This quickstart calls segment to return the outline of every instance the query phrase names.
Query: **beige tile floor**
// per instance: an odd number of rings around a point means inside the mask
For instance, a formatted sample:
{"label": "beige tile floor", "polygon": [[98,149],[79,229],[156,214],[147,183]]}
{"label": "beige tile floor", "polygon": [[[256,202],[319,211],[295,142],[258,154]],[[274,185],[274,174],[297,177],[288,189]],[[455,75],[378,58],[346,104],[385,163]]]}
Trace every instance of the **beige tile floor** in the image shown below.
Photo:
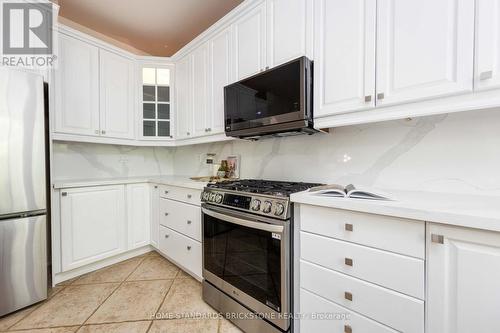
{"label": "beige tile floor", "polygon": [[161,333],[202,333],[235,333],[241,331],[225,319],[216,317],[217,312],[201,299],[201,284],[157,253],[150,253],[113,265],[60,284],[50,290],[48,300],[0,318],[0,332],[67,333],[144,333],[148,332]]}

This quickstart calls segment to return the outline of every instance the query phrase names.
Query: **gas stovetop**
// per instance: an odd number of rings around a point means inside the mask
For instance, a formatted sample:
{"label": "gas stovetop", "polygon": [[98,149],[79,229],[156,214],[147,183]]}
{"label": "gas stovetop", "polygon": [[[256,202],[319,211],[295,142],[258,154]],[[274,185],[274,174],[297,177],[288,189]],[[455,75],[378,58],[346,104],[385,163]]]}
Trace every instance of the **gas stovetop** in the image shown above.
{"label": "gas stovetop", "polygon": [[281,219],[287,219],[290,215],[290,207],[289,196],[293,193],[300,192],[323,184],[295,182],[260,180],[245,179],[247,180],[242,180],[224,181],[207,185],[201,197],[203,202],[215,205],[222,206],[238,210]]}
{"label": "gas stovetop", "polygon": [[296,182],[276,181],[262,180],[247,179],[243,180],[225,181],[207,185],[207,187],[212,188],[235,191],[268,195],[280,197],[288,197],[293,193],[300,192],[316,186],[320,186],[322,184]]}

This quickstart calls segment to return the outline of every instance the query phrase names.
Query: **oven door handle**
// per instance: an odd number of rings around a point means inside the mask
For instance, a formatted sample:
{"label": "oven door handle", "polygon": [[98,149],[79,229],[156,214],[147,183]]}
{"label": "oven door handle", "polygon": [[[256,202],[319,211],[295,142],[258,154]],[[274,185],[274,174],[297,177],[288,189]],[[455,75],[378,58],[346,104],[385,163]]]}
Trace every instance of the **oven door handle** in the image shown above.
{"label": "oven door handle", "polygon": [[256,222],[249,220],[236,217],[220,213],[205,208],[201,208],[203,213],[215,218],[232,223],[251,228],[270,232],[275,233],[282,233],[285,227],[281,225],[275,225],[262,222]]}

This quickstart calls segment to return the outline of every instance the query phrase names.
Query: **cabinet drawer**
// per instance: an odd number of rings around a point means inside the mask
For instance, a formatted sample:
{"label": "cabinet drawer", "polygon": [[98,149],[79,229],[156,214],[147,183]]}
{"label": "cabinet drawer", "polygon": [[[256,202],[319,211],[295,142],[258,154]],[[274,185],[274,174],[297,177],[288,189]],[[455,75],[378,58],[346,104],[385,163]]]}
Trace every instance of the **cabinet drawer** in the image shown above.
{"label": "cabinet drawer", "polygon": [[329,301],[306,290],[301,289],[300,294],[300,312],[303,314],[337,314],[340,316],[326,319],[322,318],[304,318],[300,320],[300,331],[306,333],[310,332],[319,333],[342,333],[349,332],[349,327],[352,333],[395,333],[398,332],[366,317],[360,315],[343,307]]}
{"label": "cabinet drawer", "polygon": [[171,229],[161,226],[160,225],[160,251],[181,267],[196,275],[197,277],[201,279],[202,273],[202,254],[201,243],[187,237]]}
{"label": "cabinet drawer", "polygon": [[305,205],[300,205],[300,220],[301,230],[313,233],[373,247],[407,255],[423,259],[425,258],[425,223],[419,221],[403,219],[379,215],[361,213],[336,209]]}
{"label": "cabinet drawer", "polygon": [[200,195],[201,197],[201,190],[192,189],[175,186],[165,185],[159,185],[160,193],[160,197],[179,201],[196,205],[200,206],[201,202]]}
{"label": "cabinet drawer", "polygon": [[325,268],[311,263],[306,262],[301,260],[300,269],[300,279],[301,287],[316,294],[320,295],[329,300],[399,331],[407,333],[422,333],[424,330],[424,302],[415,298],[401,294],[396,292]]}
{"label": "cabinet drawer", "polygon": [[200,207],[171,200],[160,198],[160,224],[201,242],[201,211]]}
{"label": "cabinet drawer", "polygon": [[308,261],[388,288],[422,299],[424,299],[424,281],[425,277],[423,260],[363,246],[343,241],[307,233],[302,231],[300,235],[301,243],[301,258]]}

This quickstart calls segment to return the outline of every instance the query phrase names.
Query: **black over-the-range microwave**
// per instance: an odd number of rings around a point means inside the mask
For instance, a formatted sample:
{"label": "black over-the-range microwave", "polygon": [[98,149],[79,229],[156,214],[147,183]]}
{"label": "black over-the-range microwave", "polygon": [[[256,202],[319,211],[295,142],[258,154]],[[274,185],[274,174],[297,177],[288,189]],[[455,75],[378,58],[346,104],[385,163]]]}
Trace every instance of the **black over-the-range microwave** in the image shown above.
{"label": "black over-the-range microwave", "polygon": [[313,62],[306,57],[302,57],[230,85],[224,87],[224,101],[225,131],[227,136],[249,139],[256,139],[266,136],[285,136],[297,134],[311,134],[317,132],[313,125]]}

